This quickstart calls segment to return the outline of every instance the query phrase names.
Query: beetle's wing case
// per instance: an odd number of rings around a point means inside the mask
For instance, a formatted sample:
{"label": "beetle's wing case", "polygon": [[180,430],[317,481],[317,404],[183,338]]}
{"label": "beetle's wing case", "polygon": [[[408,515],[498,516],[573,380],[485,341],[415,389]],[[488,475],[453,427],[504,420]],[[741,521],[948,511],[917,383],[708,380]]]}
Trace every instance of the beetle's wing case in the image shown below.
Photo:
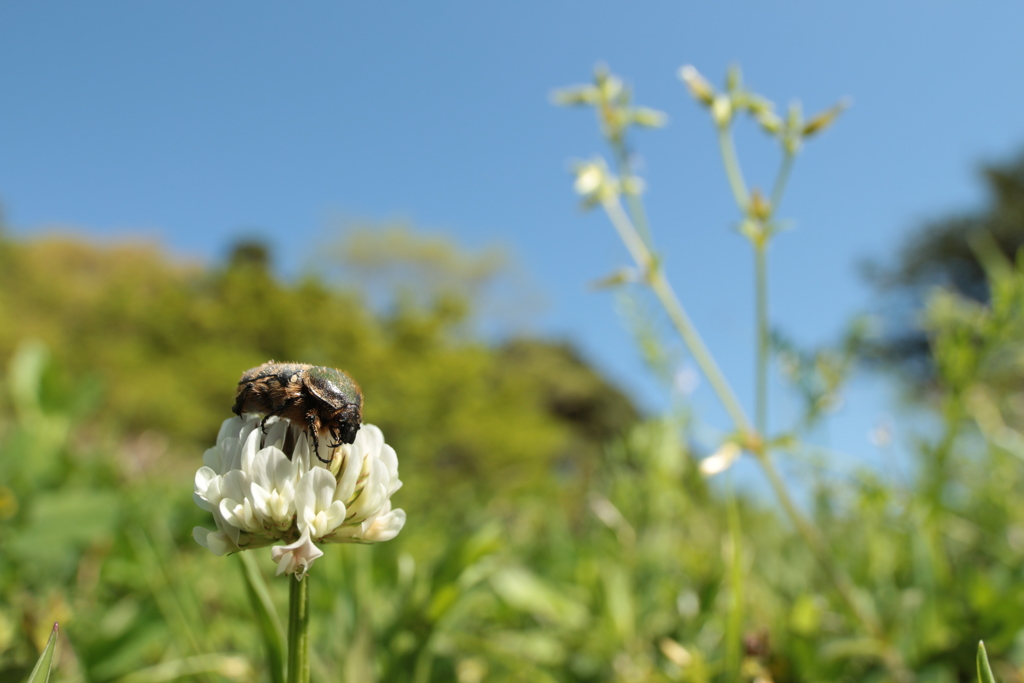
{"label": "beetle's wing case", "polygon": [[348,405],[361,406],[361,392],[355,381],[345,373],[337,369],[326,367],[310,367],[305,376],[305,386],[315,397],[336,409],[340,409]]}

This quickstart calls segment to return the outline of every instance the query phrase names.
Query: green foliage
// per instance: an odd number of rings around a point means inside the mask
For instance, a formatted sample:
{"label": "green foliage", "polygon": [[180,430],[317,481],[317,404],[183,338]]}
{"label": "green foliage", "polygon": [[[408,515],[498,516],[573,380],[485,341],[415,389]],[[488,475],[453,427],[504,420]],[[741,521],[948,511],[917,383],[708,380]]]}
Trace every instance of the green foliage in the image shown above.
{"label": "green foliage", "polygon": [[912,380],[919,383],[935,378],[927,336],[918,323],[918,315],[935,286],[981,303],[988,302],[989,292],[984,261],[977,252],[975,243],[980,239],[989,243],[992,249],[1011,261],[1024,244],[1024,156],[1019,155],[1003,163],[986,164],[978,172],[988,195],[986,204],[979,210],[958,212],[925,222],[907,238],[891,262],[875,261],[868,264],[866,271],[868,278],[884,298],[887,329],[884,337],[868,349],[870,356],[906,371]]}

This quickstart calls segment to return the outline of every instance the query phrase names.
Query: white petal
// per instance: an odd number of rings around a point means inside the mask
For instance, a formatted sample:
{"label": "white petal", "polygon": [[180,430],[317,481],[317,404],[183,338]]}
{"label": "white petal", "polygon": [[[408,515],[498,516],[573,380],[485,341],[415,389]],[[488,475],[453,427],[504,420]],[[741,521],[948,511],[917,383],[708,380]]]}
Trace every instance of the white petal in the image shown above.
{"label": "white petal", "polygon": [[231,438],[237,439],[244,425],[242,418],[236,416],[225,420],[222,424],[219,431],[216,442],[219,444],[226,439]]}
{"label": "white petal", "polygon": [[383,444],[380,453],[379,458],[386,467],[389,475],[392,480],[398,480],[398,460],[397,455],[393,448],[387,444]]}
{"label": "white petal", "polygon": [[282,448],[289,430],[291,423],[286,420],[275,418],[271,418],[267,423],[267,432],[263,442],[266,447],[272,446],[278,448]]}
{"label": "white petal", "polygon": [[239,470],[233,470],[222,476],[223,490],[223,497],[219,504],[218,509],[225,522],[242,530],[255,533],[263,530],[262,525],[256,516],[253,507],[251,481],[246,473]]}
{"label": "white petal", "polygon": [[257,428],[252,430],[246,438],[242,447],[238,463],[234,465],[234,469],[238,469],[248,474],[252,472],[256,455],[260,449],[261,435],[261,430]]}
{"label": "white petal", "polygon": [[370,424],[363,424],[357,434],[356,439],[353,445],[361,454],[368,454],[375,458],[378,456],[384,443],[384,438],[380,429],[374,425]]}
{"label": "white petal", "polygon": [[335,480],[328,470],[321,468],[314,468],[302,476],[296,490],[296,513],[299,532],[310,534],[314,538],[320,538],[330,533],[345,520],[346,509],[342,502],[334,500]]}
{"label": "white petal", "polygon": [[268,471],[271,480],[276,488],[281,489],[288,487],[294,488],[298,481],[300,473],[300,470],[294,461],[289,459],[286,454],[279,450],[275,449],[270,456],[268,466]]}
{"label": "white petal", "polygon": [[205,466],[211,469],[218,474],[223,473],[224,462],[223,451],[219,443],[217,446],[208,449],[204,452],[202,460]]}
{"label": "white petal", "polygon": [[363,520],[376,513],[388,498],[388,492],[383,481],[387,476],[386,468],[379,460],[375,459],[370,462],[370,472],[363,489],[355,501],[350,504],[349,509],[350,520]]}
{"label": "white petal", "polygon": [[257,452],[252,464],[251,477],[253,483],[259,485],[268,490],[282,489],[289,484],[294,485],[298,478],[298,472],[295,466],[280,449],[273,447],[267,447]]}
{"label": "white petal", "polygon": [[310,446],[309,440],[305,430],[297,431],[295,438],[295,446],[292,453],[292,461],[298,472],[303,472],[308,471],[311,467],[311,461]]}
{"label": "white petal", "polygon": [[212,552],[214,554],[220,556],[239,550],[238,546],[233,543],[222,531],[211,531],[202,527],[194,527],[193,532],[193,537],[195,541]]}
{"label": "white petal", "polygon": [[713,454],[702,460],[699,465],[699,469],[702,474],[706,476],[711,476],[726,470],[738,459],[741,454],[741,450],[738,445],[732,442],[726,442]]}
{"label": "white petal", "polygon": [[242,530],[237,527],[225,521],[218,507],[213,514],[215,523],[219,531],[235,545],[240,548],[242,545]]}
{"label": "white petal", "polygon": [[406,521],[406,512],[402,509],[397,509],[389,512],[376,518],[363,535],[363,540],[374,542],[381,542],[393,539],[402,529]]}
{"label": "white petal", "polygon": [[272,559],[278,563],[277,576],[284,573],[297,574],[297,578],[302,578],[312,565],[313,561],[324,554],[311,540],[308,534],[304,534],[296,542],[283,546],[276,546],[271,549]]}
{"label": "white petal", "polygon": [[[219,478],[215,471],[209,467],[205,466],[199,469],[196,473],[194,483],[194,491],[193,498],[197,505],[203,509],[209,511],[213,511],[219,501],[219,486],[217,482]],[[217,500],[211,500],[211,495],[217,497]],[[211,484],[213,488],[211,491]]]}
{"label": "white petal", "polygon": [[342,466],[341,476],[339,476],[335,493],[335,499],[348,503],[350,502],[355,494],[356,487],[364,466],[364,456],[358,455],[356,449],[352,448],[349,452]]}

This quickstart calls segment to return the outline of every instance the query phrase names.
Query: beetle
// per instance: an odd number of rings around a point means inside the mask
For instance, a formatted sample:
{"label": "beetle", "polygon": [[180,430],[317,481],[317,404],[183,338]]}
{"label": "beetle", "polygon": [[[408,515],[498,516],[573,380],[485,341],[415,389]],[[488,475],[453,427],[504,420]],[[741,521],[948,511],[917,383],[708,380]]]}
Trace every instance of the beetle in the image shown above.
{"label": "beetle", "polygon": [[272,416],[279,416],[297,424],[305,424],[311,441],[313,451],[322,462],[318,450],[320,432],[328,432],[333,440],[331,448],[353,443],[361,424],[362,394],[358,384],[346,373],[338,369],[297,363],[278,363],[271,361],[243,372],[238,384],[233,412],[240,417],[244,413],[265,413],[259,425],[266,433],[266,422]]}

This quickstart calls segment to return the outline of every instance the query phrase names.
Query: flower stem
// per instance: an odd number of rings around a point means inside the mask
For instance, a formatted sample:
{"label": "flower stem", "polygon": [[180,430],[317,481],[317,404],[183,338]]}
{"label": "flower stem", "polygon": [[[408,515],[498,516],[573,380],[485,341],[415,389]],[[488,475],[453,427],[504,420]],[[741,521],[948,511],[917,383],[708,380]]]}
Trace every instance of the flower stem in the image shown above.
{"label": "flower stem", "polygon": [[759,434],[768,435],[768,374],[770,337],[768,313],[767,276],[767,239],[755,241],[756,307],[757,330],[756,385],[755,426]]}
{"label": "flower stem", "polygon": [[789,176],[795,156],[795,154],[786,149],[777,175],[775,181],[770,199],[771,210],[773,215],[777,212],[778,207],[781,202]]}
{"label": "flower stem", "polygon": [[697,331],[647,245],[640,236],[617,199],[605,200],[603,205],[610,219],[637,265],[644,274],[647,283],[657,296],[696,362],[723,404],[735,425],[747,438],[751,437],[752,427],[743,409],[727,381]]}
{"label": "flower stem", "polygon": [[[653,249],[651,237],[644,207],[639,195],[634,192],[626,193],[626,201],[633,224],[640,237],[649,249]],[[614,150],[618,175],[623,180],[634,180],[632,168],[629,157],[629,152],[624,141],[620,140],[612,144]]]}
{"label": "flower stem", "polygon": [[290,582],[288,630],[288,683],[309,683],[310,679],[309,644],[309,611],[308,576]]}
{"label": "flower stem", "polygon": [[735,200],[741,211],[746,212],[749,202],[749,193],[738,161],[732,136],[731,128],[727,125],[720,125],[718,129],[718,138],[720,150],[729,184]]}
{"label": "flower stem", "polygon": [[755,454],[784,510],[832,583],[848,612],[874,642],[878,649],[880,659],[893,675],[896,681],[907,683],[913,679],[913,674],[908,670],[899,650],[887,641],[881,623],[856,600],[854,585],[848,575],[833,561],[832,552],[816,527],[798,510],[768,453],[763,451]]}
{"label": "flower stem", "polygon": [[725,657],[726,664],[725,670],[730,680],[741,680],[741,668],[742,656],[741,649],[744,618],[744,590],[742,529],[738,499],[733,479],[733,471],[726,472],[727,519],[731,551],[729,577],[731,602],[726,622]]}

